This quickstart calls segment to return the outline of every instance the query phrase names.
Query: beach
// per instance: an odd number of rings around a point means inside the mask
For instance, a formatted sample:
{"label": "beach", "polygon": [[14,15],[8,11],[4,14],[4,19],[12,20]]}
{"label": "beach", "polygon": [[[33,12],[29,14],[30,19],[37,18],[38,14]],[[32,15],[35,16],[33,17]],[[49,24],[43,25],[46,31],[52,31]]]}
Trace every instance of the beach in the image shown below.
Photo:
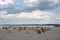
{"label": "beach", "polygon": [[56,27],[52,28],[50,31],[44,32],[46,33],[37,34],[37,32],[32,30],[28,30],[24,31],[25,30],[21,31],[14,30],[11,32],[7,32],[6,30],[0,29],[0,40],[60,40],[60,27]]}

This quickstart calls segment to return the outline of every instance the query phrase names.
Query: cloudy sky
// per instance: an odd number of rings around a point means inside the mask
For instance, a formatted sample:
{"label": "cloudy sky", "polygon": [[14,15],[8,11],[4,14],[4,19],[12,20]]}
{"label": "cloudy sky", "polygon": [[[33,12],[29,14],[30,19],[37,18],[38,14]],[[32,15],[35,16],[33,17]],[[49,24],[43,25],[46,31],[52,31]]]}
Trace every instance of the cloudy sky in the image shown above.
{"label": "cloudy sky", "polygon": [[53,24],[60,23],[60,0],[0,0],[0,24]]}

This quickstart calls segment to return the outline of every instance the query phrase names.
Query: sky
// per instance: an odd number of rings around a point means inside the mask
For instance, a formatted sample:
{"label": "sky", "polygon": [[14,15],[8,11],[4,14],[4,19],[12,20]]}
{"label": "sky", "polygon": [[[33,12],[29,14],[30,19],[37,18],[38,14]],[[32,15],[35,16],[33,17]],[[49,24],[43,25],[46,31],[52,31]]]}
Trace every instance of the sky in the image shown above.
{"label": "sky", "polygon": [[0,24],[59,24],[60,22],[60,0],[0,0]]}

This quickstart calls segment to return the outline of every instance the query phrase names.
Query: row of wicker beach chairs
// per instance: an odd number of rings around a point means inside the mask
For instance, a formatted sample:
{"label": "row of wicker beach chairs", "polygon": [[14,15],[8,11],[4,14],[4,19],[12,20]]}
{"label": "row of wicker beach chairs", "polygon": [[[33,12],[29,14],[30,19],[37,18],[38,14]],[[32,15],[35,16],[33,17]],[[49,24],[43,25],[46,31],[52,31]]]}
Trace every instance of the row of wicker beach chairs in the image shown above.
{"label": "row of wicker beach chairs", "polygon": [[1,29],[8,30],[6,31],[11,32],[12,28],[14,30],[18,29],[16,30],[20,31],[29,30],[33,30],[37,32],[39,34],[43,33],[47,31],[50,31],[51,29],[51,27],[11,27],[13,28],[9,27],[4,27]]}

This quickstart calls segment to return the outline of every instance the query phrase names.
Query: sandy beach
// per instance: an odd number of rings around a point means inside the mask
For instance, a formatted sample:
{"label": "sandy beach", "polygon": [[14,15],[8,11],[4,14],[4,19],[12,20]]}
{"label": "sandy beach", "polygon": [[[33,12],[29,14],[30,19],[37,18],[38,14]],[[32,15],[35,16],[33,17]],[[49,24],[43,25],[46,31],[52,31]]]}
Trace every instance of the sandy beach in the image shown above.
{"label": "sandy beach", "polygon": [[22,31],[13,30],[12,32],[8,32],[2,29],[0,29],[0,40],[60,40],[60,28],[58,27],[54,27],[56,28],[52,28],[50,31],[44,32],[46,33],[37,34],[37,32],[32,30]]}

